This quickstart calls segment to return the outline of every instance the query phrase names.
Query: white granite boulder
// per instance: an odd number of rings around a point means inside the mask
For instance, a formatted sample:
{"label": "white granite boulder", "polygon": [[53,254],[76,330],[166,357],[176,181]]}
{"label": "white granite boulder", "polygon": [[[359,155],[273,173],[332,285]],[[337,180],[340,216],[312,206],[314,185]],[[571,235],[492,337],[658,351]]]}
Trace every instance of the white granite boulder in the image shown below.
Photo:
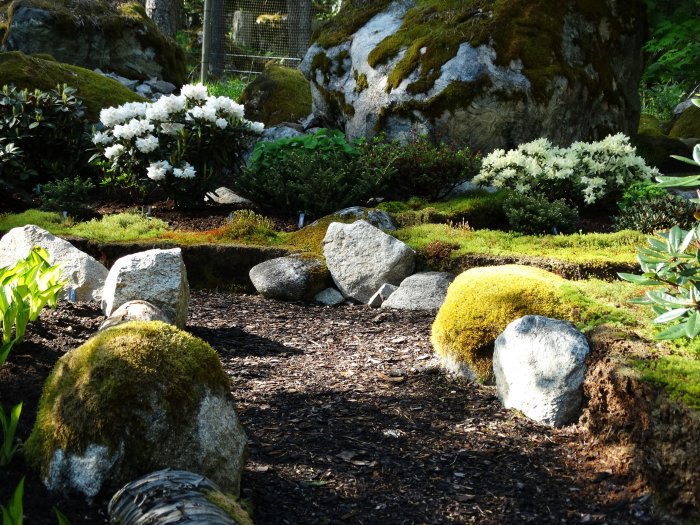
{"label": "white granite boulder", "polygon": [[98,332],[118,325],[130,321],[141,321],[145,322],[152,321],[160,321],[169,324],[173,324],[171,320],[156,306],[146,301],[138,300],[133,300],[125,303],[120,306],[106,319],[102,322],[98,329]]}
{"label": "white granite boulder", "polygon": [[359,206],[348,207],[333,214],[342,219],[351,219],[364,220],[377,227],[383,230],[390,231],[396,230],[396,226],[388,213],[382,210],[375,208],[366,208]]}
{"label": "white granite boulder", "polygon": [[560,426],[575,420],[580,410],[582,397],[582,385],[586,369],[584,361],[589,352],[589,345],[584,335],[568,322],[535,315],[528,315],[511,322],[495,341],[493,365],[498,395],[504,406],[522,411],[527,417],[550,426]]}
{"label": "white granite boulder", "polygon": [[102,300],[102,311],[108,317],[121,305],[131,300],[143,300],[151,303],[162,310],[165,315],[181,328],[186,325],[189,296],[189,287],[185,265],[180,248],[172,249],[154,249],[125,256],[117,260],[110,270],[106,280]]}
{"label": "white granite boulder", "polygon": [[378,308],[399,288],[393,284],[384,283],[370,299],[367,304],[373,308]]}
{"label": "white granite boulder", "polygon": [[310,300],[318,293],[326,288],[330,282],[329,273],[322,261],[311,257],[288,256],[265,261],[253,267],[249,272],[249,276],[256,290],[265,297],[274,299],[292,301]]}
{"label": "white granite boulder", "polygon": [[423,272],[407,277],[387,300],[382,303],[382,308],[389,308],[411,310],[439,310],[445,300],[448,287],[455,277],[453,274],[445,272]]}
{"label": "white granite boulder", "polygon": [[329,271],[336,285],[343,295],[366,304],[382,284],[387,283],[397,285],[413,272],[415,263],[415,252],[406,244],[364,221],[360,220],[351,224],[331,223],[323,241],[323,251]]}
{"label": "white granite boulder", "polygon": [[26,257],[34,246],[39,246],[47,250],[52,264],[62,263],[62,278],[69,280],[62,293],[62,297],[67,297],[71,289],[75,291],[75,301],[82,301],[99,300],[101,296],[103,287],[108,274],[107,268],[91,256],[74,247],[71,243],[52,234],[34,225],[14,228],[0,239],[0,267],[7,267],[14,266],[18,260]]}

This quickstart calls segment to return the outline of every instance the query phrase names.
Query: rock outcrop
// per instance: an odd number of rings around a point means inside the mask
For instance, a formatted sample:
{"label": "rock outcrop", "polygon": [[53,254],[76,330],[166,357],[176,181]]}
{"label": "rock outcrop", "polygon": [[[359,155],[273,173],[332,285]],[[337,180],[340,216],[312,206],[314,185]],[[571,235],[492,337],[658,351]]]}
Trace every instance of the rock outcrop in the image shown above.
{"label": "rock outcrop", "polygon": [[633,135],[639,118],[638,82],[642,71],[642,52],[646,28],[645,3],[641,0],[596,0],[584,3],[571,0],[556,2],[521,0],[483,4],[470,1],[446,3],[380,0],[369,3],[363,0],[344,1],[340,14],[320,29],[300,68],[311,82],[314,116],[329,126],[344,129],[349,138],[369,137],[383,131],[390,138],[408,138],[416,133],[486,151],[496,148],[508,149],[543,136],[563,146],[577,140],[596,140],[620,131]]}
{"label": "rock outcrop", "polygon": [[569,423],[577,418],[581,409],[582,389],[586,368],[584,361],[589,352],[589,346],[585,336],[569,322],[529,314],[514,321],[496,339],[493,360],[493,366],[498,396],[505,407],[518,409],[531,419],[554,427]]}
{"label": "rock outcrop", "polygon": [[99,300],[108,274],[107,268],[91,256],[74,247],[71,243],[52,234],[34,225],[14,228],[0,239],[0,267],[7,267],[14,266],[18,260],[26,257],[34,246],[39,246],[47,250],[51,264],[62,264],[61,276],[68,281],[62,293],[62,297],[69,297],[72,290],[74,294],[74,300],[79,301]]}
{"label": "rock outcrop", "polygon": [[81,2],[77,0],[59,1],[21,0],[14,2],[3,45],[3,51],[21,51],[28,54],[49,54],[59,61],[91,69],[99,68],[113,71],[127,78],[144,80],[156,77],[180,86],[186,81],[186,69],[184,53],[174,41],[164,36],[147,16],[142,4],[134,1],[122,3],[115,9],[106,2]]}
{"label": "rock outcrop", "polygon": [[329,226],[323,241],[323,253],[333,280],[343,295],[366,304],[383,283],[399,285],[402,280],[413,273],[415,261],[415,252],[404,243],[393,237],[386,234],[366,221],[361,220],[350,224],[332,222]]}

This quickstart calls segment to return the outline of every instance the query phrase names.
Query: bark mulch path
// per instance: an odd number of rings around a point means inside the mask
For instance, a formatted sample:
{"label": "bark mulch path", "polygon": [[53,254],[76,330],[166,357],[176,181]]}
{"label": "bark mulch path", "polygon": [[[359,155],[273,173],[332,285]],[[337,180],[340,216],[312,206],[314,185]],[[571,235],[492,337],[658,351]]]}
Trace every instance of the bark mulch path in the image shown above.
{"label": "bark mulch path", "polygon": [[[633,524],[666,522],[652,513],[652,501],[645,486],[602,465],[577,425],[553,431],[501,407],[492,388],[479,387],[443,374],[433,356],[429,336],[433,314],[369,309],[362,306],[322,307],[276,302],[261,297],[210,292],[192,292],[188,330],[211,343],[231,376],[241,419],[250,439],[250,455],[243,477],[243,496],[253,503],[255,524],[368,524],[477,523],[481,524],[562,523]],[[0,403],[5,406],[25,401],[19,436],[25,439],[31,428],[42,383],[56,359],[92,334],[101,319],[96,304],[62,304],[58,310],[42,312],[41,323],[30,326],[27,340],[15,349],[0,373]],[[25,503],[27,524],[56,524],[50,509],[56,505],[75,525],[105,523],[105,500],[90,507],[73,499],[49,495],[19,455],[0,477],[0,502],[6,503],[19,478],[26,474]]]}

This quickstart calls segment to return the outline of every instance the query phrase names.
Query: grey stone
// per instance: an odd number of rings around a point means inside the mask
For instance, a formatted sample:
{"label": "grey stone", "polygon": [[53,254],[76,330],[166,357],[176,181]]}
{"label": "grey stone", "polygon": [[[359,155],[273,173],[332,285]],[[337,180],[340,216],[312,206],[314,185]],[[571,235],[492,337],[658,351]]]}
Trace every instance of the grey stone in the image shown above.
{"label": "grey stone", "polygon": [[341,304],[346,301],[344,297],[336,288],[328,287],[320,292],[314,296],[314,301],[320,304],[327,306],[336,306]]}
{"label": "grey stone", "polygon": [[407,277],[387,300],[383,302],[382,307],[389,308],[411,310],[439,310],[445,300],[448,287],[455,277],[453,274],[445,272],[423,272]]}
{"label": "grey stone", "polygon": [[211,201],[217,204],[236,205],[250,205],[253,203],[244,197],[240,196],[228,188],[224,187],[218,187],[215,191],[207,193],[205,197],[205,201]]}
{"label": "grey stone", "polygon": [[135,90],[137,94],[138,94],[146,98],[150,97],[153,93],[152,89],[149,85],[144,83],[137,86]]}
{"label": "grey stone", "polygon": [[71,289],[75,292],[75,301],[82,301],[99,300],[108,274],[107,268],[91,256],[74,247],[71,243],[52,234],[34,225],[25,225],[11,230],[0,239],[0,267],[7,267],[14,266],[18,260],[25,258],[34,246],[40,246],[48,251],[51,264],[62,263],[62,278],[69,280],[62,293],[62,297],[68,297]]}
{"label": "grey stone", "polygon": [[559,426],[572,422],[579,414],[582,397],[582,385],[586,369],[584,361],[589,352],[589,346],[585,337],[569,322],[547,318],[542,316],[528,315],[512,322],[496,339],[493,364],[498,396],[506,408],[514,408],[523,412],[527,417],[550,426]]}
{"label": "grey stone", "polygon": [[689,99],[679,103],[674,109],[673,112],[674,116],[678,117],[679,116],[687,109],[693,105],[692,99]]}
{"label": "grey stone", "polygon": [[371,307],[378,308],[382,306],[383,304],[398,288],[397,286],[386,283],[380,287],[377,291],[370,299],[367,304]]}
{"label": "grey stone", "polygon": [[[634,135],[639,116],[637,86],[642,71],[641,52],[645,32],[643,14],[614,21],[624,29],[611,33],[609,21],[593,22],[571,0],[564,16],[552,21],[558,25],[551,37],[561,41],[561,48],[552,51],[552,65],[570,73],[531,80],[520,56],[507,64],[499,63],[495,43],[471,46],[468,31],[452,57],[437,70],[430,70],[430,83],[424,88],[419,84],[427,82],[420,61],[415,59],[416,66],[399,85],[388,88],[388,80],[397,68],[405,68],[406,46],[386,62],[369,64],[370,54],[402,27],[407,11],[416,5],[415,1],[395,0],[370,19],[343,42],[327,49],[314,42],[299,66],[311,84],[313,121],[345,131],[348,138],[371,137],[382,131],[389,139],[409,140],[417,134],[485,151],[501,148],[508,149],[543,136],[558,144],[567,145],[577,140],[601,139],[608,134],[621,132]],[[610,0],[603,15],[613,19],[622,9],[623,0]],[[484,13],[474,13],[474,18],[496,16],[491,8],[485,6]],[[508,35],[500,34],[495,39],[502,46]],[[428,41],[425,48],[427,52],[439,44]],[[324,31],[333,32],[332,22]],[[508,27],[505,19],[499,27]],[[531,38],[543,40],[545,35]]]}
{"label": "grey stone", "polygon": [[186,325],[189,296],[189,288],[186,270],[180,248],[166,250],[155,249],[124,256],[115,262],[107,277],[102,298],[102,309],[105,315],[109,316],[120,306],[128,301],[137,300],[147,301],[160,308],[167,317],[175,322],[175,325],[181,328]]}
{"label": "grey stone", "polygon": [[155,78],[148,80],[144,83],[149,86],[153,91],[166,95],[173,93],[177,88],[174,84],[166,81]]}
{"label": "grey stone", "polygon": [[297,256],[288,256],[273,259],[263,262],[253,267],[249,272],[250,279],[258,292],[265,297],[281,300],[293,301],[308,300],[327,287],[330,281],[329,274],[322,261],[312,258],[304,258]]}
{"label": "grey stone", "polygon": [[145,322],[152,321],[161,321],[169,324],[173,324],[171,320],[156,306],[146,301],[138,300],[133,300],[125,303],[120,306],[106,319],[102,322],[98,329],[98,332],[118,325],[130,321],[141,321]]}
{"label": "grey stone", "polygon": [[395,231],[396,227],[388,213],[375,208],[366,208],[358,206],[354,206],[339,211],[333,214],[343,219],[354,218],[359,220],[361,219],[366,221],[372,225],[387,231]]}
{"label": "grey stone", "polygon": [[415,262],[415,252],[404,243],[389,235],[365,221],[361,220],[351,224],[346,224],[334,222],[330,224],[323,241],[323,251],[329,271],[336,285],[343,295],[366,304],[379,287],[385,283],[398,285],[404,278],[413,273]]}

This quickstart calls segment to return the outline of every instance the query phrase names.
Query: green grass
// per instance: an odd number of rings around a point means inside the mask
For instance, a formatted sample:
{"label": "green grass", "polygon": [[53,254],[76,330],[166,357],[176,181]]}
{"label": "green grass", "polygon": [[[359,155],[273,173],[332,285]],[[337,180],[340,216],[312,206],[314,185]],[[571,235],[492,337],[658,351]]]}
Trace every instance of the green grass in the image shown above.
{"label": "green grass", "polygon": [[34,209],[31,209],[24,212],[16,214],[4,214],[0,215],[0,232],[6,232],[13,228],[20,227],[30,224],[35,225],[52,233],[57,234],[65,233],[73,223],[72,219],[64,220],[60,213],[54,212],[47,212]]}
{"label": "green grass", "polygon": [[573,263],[595,262],[604,263],[635,263],[636,246],[645,244],[646,236],[635,231],[625,231],[608,234],[594,233],[586,234],[530,236],[509,232],[489,230],[470,231],[466,229],[442,224],[425,224],[399,229],[395,236],[415,249],[419,249],[436,240],[459,245],[451,256],[456,257],[467,254],[486,254],[500,256],[510,256],[523,255],[550,258]]}
{"label": "green grass", "polygon": [[243,92],[249,81],[236,77],[222,81],[214,82],[208,82],[207,85],[210,95],[215,96],[225,96],[237,101]]}

